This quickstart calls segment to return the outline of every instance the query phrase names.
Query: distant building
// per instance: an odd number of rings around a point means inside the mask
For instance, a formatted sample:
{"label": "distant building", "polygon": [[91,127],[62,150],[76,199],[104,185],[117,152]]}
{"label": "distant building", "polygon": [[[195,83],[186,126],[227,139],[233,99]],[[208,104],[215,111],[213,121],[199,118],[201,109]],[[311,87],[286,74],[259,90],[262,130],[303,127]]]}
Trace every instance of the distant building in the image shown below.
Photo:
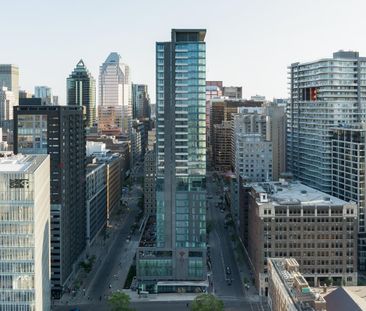
{"label": "distant building", "polygon": [[53,95],[52,98],[52,104],[55,105],[59,105],[60,104],[59,101],[59,97],[55,95]]}
{"label": "distant building", "polygon": [[255,101],[263,102],[267,100],[266,99],[265,96],[260,95],[256,94],[258,95],[251,96],[250,99],[250,100]]}
{"label": "distant building", "polygon": [[101,131],[105,133],[115,132],[116,134],[120,133],[128,135],[130,130],[132,115],[132,94],[130,75],[130,69],[128,65],[122,63],[120,54],[112,52],[100,67],[99,80],[99,87],[98,126]]}
{"label": "distant building", "polygon": [[52,90],[50,87],[46,86],[35,86],[34,95],[35,98],[41,98],[42,104],[43,105],[51,105],[52,103],[53,96],[52,95]]}
{"label": "distant building", "polygon": [[233,162],[233,148],[232,143],[233,137],[232,122],[234,118],[234,115],[238,113],[240,108],[260,108],[264,103],[245,100],[233,100],[222,98],[211,100],[210,125],[210,131],[209,152],[212,156],[212,161],[216,171],[217,170],[222,172],[230,170]]}
{"label": "distant building", "polygon": [[[331,277],[334,285],[357,285],[357,205],[353,202],[349,203],[304,185],[298,182],[288,182],[283,180],[279,182],[255,183],[247,186],[248,214],[248,252],[252,266],[256,285],[261,295],[266,295],[268,287],[267,277],[268,267],[267,262],[268,258],[287,257],[294,257],[300,265],[300,271],[311,286],[318,286]],[[247,212],[241,208],[240,213]]]}
{"label": "distant building", "polygon": [[272,181],[272,167],[273,163],[272,150],[272,143],[270,139],[270,120],[266,115],[254,113],[252,114],[240,114],[234,115],[232,139],[233,139],[232,146],[232,166],[236,176],[241,176],[249,182],[260,181]]}
{"label": "distant building", "polygon": [[211,135],[210,124],[211,101],[211,99],[218,98],[220,98],[222,95],[223,82],[221,81],[206,81],[206,138],[207,136],[206,143],[208,147],[211,140],[210,135]]}
{"label": "distant building", "polygon": [[[267,262],[268,264],[268,301],[271,311],[329,311],[327,304],[323,297],[318,293],[314,292],[299,270],[299,265],[295,258],[269,258]],[[341,309],[344,310],[356,310],[354,309]]]}
{"label": "distant building", "polygon": [[148,86],[143,84],[132,84],[132,103],[133,111],[132,115],[133,119],[143,120],[144,119],[150,119],[151,117],[151,113],[150,100],[148,92]]}
{"label": "distant building", "polygon": [[91,246],[97,235],[107,224],[107,171],[105,163],[97,163],[96,162],[87,164],[86,169],[86,233],[87,247]]}
{"label": "distant building", "polygon": [[123,155],[117,153],[113,153],[109,150],[105,149],[105,144],[98,142],[88,141],[86,151],[88,157],[95,158],[96,161],[93,163],[104,163],[106,172],[106,216],[107,224],[109,224],[110,216],[114,208],[120,206],[122,194],[121,193],[123,178]]}
{"label": "distant building", "polygon": [[13,108],[16,104],[16,98],[13,92],[8,89],[7,87],[3,86],[4,87],[0,87],[0,127],[2,126],[6,126],[6,123],[13,119]]}
{"label": "distant building", "polygon": [[8,64],[0,64],[0,88],[4,86],[8,88],[8,90],[13,92],[15,101],[14,105],[18,105],[19,99],[19,69],[16,65]]}
{"label": "distant building", "polygon": [[223,95],[224,97],[228,97],[230,99],[242,99],[242,87],[228,86],[230,87],[223,87]]}
{"label": "distant building", "polygon": [[95,80],[81,59],[77,64],[75,68],[72,72],[67,79],[67,105],[75,105],[83,107],[83,113],[86,127],[91,127],[95,124],[96,120],[96,85]]}
{"label": "distant building", "polygon": [[33,97],[33,93],[32,93],[29,91],[23,90],[19,90],[19,99],[22,98],[31,98]]}
{"label": "distant building", "polygon": [[0,224],[1,228],[0,235],[0,252],[1,256],[0,275],[1,284],[0,289],[0,310],[34,310],[47,311],[51,309],[50,278],[50,185],[50,159],[48,155],[31,155],[27,156],[19,155],[0,158]]}
{"label": "distant building", "polygon": [[156,135],[155,129],[149,132],[148,146],[145,154],[144,167],[144,204],[145,214],[156,215],[156,138],[155,133]]}
{"label": "distant building", "polygon": [[50,154],[51,170],[50,169],[51,179],[50,189],[51,197],[51,278],[53,297],[60,297],[63,287],[78,266],[78,261],[86,245],[85,185],[85,135],[83,121],[82,108],[75,106],[65,106],[23,105],[15,107],[14,113],[14,152],[26,154]]}

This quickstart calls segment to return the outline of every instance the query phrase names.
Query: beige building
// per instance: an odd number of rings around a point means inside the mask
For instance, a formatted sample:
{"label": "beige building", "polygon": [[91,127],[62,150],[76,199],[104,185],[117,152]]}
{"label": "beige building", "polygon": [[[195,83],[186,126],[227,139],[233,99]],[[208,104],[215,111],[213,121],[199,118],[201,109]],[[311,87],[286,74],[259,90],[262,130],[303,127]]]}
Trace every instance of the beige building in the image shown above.
{"label": "beige building", "polygon": [[[256,287],[259,289],[261,295],[266,295],[268,288],[267,276],[268,267],[266,263],[268,258],[277,257],[293,257],[299,262],[301,272],[311,286],[323,285],[325,281],[331,278],[334,285],[357,285],[357,205],[352,202],[347,202],[326,194],[295,181],[289,182],[282,180],[278,182],[255,183],[246,187],[248,192],[246,208],[248,208],[248,251],[254,273]],[[246,212],[240,209],[240,213]]]}
{"label": "beige building", "polygon": [[306,280],[300,272],[298,262],[293,258],[271,258],[267,260],[268,266],[268,303],[272,311],[327,311],[326,302],[322,296],[312,290]]}

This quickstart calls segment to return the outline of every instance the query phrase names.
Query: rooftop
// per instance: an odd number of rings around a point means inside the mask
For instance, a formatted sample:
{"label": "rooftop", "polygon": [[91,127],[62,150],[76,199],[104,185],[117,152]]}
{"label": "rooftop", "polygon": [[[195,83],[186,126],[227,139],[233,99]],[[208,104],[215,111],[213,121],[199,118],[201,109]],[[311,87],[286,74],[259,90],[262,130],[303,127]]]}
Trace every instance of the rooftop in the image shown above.
{"label": "rooftop", "polygon": [[327,303],[327,311],[339,311],[348,310],[357,311],[366,310],[366,286],[343,286],[345,287],[340,287],[334,290],[323,295]]}
{"label": "rooftop", "polygon": [[0,172],[7,173],[12,173],[10,172],[19,173],[33,173],[38,167],[49,155],[27,155],[17,154],[19,155],[14,155],[7,157],[0,157]]}
{"label": "rooftop", "polygon": [[314,292],[310,287],[305,279],[299,271],[299,265],[295,258],[270,258],[269,260],[272,264],[277,274],[281,280],[284,287],[285,287],[289,297],[293,300],[297,310],[303,311],[326,310],[326,302],[323,297],[319,294]]}
{"label": "rooftop", "polygon": [[288,205],[292,204],[301,205],[344,205],[348,203],[331,195],[325,193],[307,186],[297,181],[287,181],[281,180],[278,182],[269,182],[253,183],[249,185],[254,188],[257,193],[267,193],[267,199],[263,201],[257,204],[272,202],[276,205]]}

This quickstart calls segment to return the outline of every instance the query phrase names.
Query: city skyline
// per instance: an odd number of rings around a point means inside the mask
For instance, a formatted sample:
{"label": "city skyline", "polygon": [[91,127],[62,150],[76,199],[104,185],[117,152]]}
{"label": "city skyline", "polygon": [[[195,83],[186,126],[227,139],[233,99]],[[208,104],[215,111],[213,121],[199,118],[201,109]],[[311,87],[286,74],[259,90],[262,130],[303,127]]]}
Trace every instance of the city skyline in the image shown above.
{"label": "city skyline", "polygon": [[[329,57],[332,52],[340,50],[358,50],[362,55],[366,54],[366,45],[358,39],[366,23],[360,14],[366,6],[360,0],[347,1],[324,1],[320,2],[310,1],[317,7],[307,14],[307,10],[299,10],[299,4],[293,1],[285,0],[270,3],[266,1],[251,2],[232,0],[223,4],[217,1],[197,3],[189,0],[183,7],[172,4],[168,5],[159,1],[152,3],[144,0],[134,4],[113,2],[110,6],[104,6],[94,1],[88,2],[87,8],[84,2],[74,3],[67,1],[60,3],[48,3],[44,1],[34,1],[27,3],[3,3],[2,8],[9,13],[4,16],[4,23],[13,25],[4,35],[4,42],[11,43],[2,52],[2,63],[11,63],[19,66],[20,84],[22,89],[33,90],[35,85],[50,85],[54,94],[59,95],[61,104],[66,104],[66,87],[65,78],[73,69],[76,62],[82,57],[94,77],[98,77],[98,69],[105,59],[105,55],[111,52],[118,52],[131,68],[132,82],[147,84],[151,92],[151,100],[155,103],[154,56],[155,41],[164,40],[165,29],[172,28],[202,27],[208,30],[207,80],[223,80],[226,85],[236,85],[243,86],[243,96],[247,98],[256,94],[265,95],[269,100],[273,97],[288,97],[287,84],[287,68],[292,62]],[[142,10],[149,12],[141,22],[133,17]],[[36,43],[41,36],[47,38],[47,44],[41,48]],[[164,20],[155,18],[164,13]],[[14,40],[18,35],[22,35],[22,40]],[[334,22],[342,17],[342,23]],[[15,17],[18,23],[11,22]],[[297,42],[289,46],[288,42]],[[191,10],[192,4],[197,9]],[[327,17],[334,18],[329,22]],[[89,28],[82,27],[87,23]],[[60,42],[67,42],[66,46]],[[348,13],[342,14],[346,9]]]}

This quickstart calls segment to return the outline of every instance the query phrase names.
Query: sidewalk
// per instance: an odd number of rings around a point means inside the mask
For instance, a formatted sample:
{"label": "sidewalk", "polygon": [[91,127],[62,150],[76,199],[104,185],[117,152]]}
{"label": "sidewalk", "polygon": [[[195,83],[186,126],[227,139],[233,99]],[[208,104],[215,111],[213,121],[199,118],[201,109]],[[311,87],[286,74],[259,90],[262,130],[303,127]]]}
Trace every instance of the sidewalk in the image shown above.
{"label": "sidewalk", "polygon": [[[120,207],[116,207],[112,212],[110,222],[110,226],[104,230],[100,231],[90,248],[84,251],[84,255],[80,258],[86,258],[86,254],[88,253],[89,258],[96,257],[91,271],[87,274],[81,266],[74,276],[69,280],[67,288],[60,300],[54,300],[54,304],[57,305],[68,303],[83,303],[88,301],[88,296],[87,294],[90,284],[93,280],[96,272],[98,268],[108,256],[113,243],[116,238],[116,234],[119,229],[124,226],[129,212],[125,209],[118,213]],[[131,193],[129,193],[127,200],[131,200]],[[118,281],[118,275],[115,280]],[[121,288],[124,287],[122,283]]]}
{"label": "sidewalk", "polygon": [[200,294],[192,294],[188,293],[180,294],[176,293],[156,294],[150,294],[146,297],[139,296],[136,291],[127,290],[123,290],[123,292],[129,295],[131,299],[131,302],[153,301],[192,301]]}

